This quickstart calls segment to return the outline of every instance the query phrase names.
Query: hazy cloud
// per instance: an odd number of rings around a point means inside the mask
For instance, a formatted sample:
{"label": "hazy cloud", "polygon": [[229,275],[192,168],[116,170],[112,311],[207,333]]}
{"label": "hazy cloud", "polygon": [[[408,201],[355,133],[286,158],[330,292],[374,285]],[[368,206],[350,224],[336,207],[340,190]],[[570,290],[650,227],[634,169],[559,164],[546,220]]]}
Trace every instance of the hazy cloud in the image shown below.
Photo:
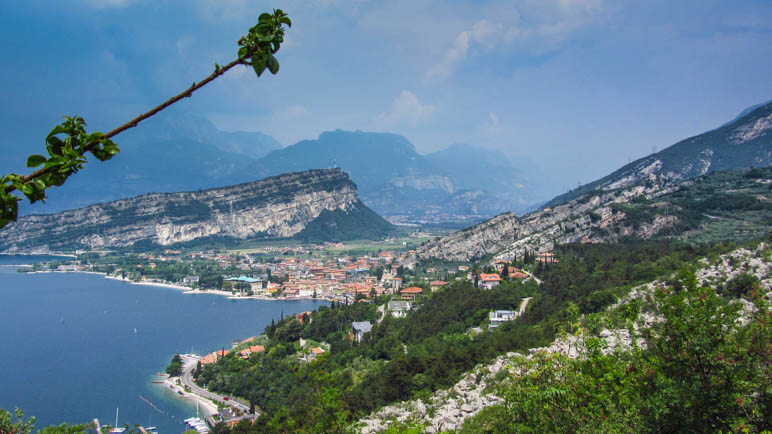
{"label": "hazy cloud", "polygon": [[489,112],[489,122],[486,124],[490,127],[494,127],[498,126],[500,122],[498,116],[493,112]]}
{"label": "hazy cloud", "polygon": [[527,45],[529,51],[538,51],[554,49],[573,32],[589,24],[592,18],[602,10],[603,0],[559,0],[548,1],[531,4],[526,2],[517,9],[509,13],[510,17],[500,22],[482,18],[468,28],[458,33],[451,45],[444,53],[441,61],[431,66],[425,73],[425,79],[432,81],[445,79],[474,51],[488,51],[500,48],[517,48],[518,44],[523,47]]}
{"label": "hazy cloud", "polygon": [[392,103],[391,111],[388,113],[382,113],[378,116],[378,120],[384,124],[389,125],[404,123],[413,125],[429,117],[435,111],[435,106],[422,104],[416,95],[408,90],[403,90],[400,94]]}
{"label": "hazy cloud", "polygon": [[289,118],[293,118],[302,116],[307,115],[310,113],[309,109],[304,105],[300,104],[296,104],[289,107],[281,113],[281,116]]}
{"label": "hazy cloud", "polygon": [[463,59],[467,57],[470,45],[474,44],[485,48],[490,49],[501,43],[509,41],[515,38],[519,32],[517,27],[513,27],[505,28],[501,23],[492,23],[486,20],[480,20],[473,25],[470,29],[462,31],[456,38],[451,48],[446,51],[443,60],[439,63],[434,65],[426,72],[426,79],[441,79],[447,77],[452,71]]}

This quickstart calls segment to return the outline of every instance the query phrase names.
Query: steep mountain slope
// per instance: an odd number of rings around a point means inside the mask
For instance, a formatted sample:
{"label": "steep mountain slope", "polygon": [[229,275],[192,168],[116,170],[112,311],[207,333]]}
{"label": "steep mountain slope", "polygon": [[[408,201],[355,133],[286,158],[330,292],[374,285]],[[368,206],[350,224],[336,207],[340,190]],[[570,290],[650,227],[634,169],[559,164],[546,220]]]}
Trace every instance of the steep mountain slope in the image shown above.
{"label": "steep mountain slope", "polygon": [[243,239],[251,237],[292,237],[308,227],[333,226],[340,229],[331,236],[338,239],[349,239],[346,230],[353,227],[357,229],[354,236],[358,237],[375,232],[376,237],[393,233],[394,228],[363,205],[358,199],[356,185],[339,168],[286,174],[255,182],[220,188],[180,193],[150,194],[55,214],[26,216],[0,231],[0,252],[23,252],[84,247],[92,248],[130,245],[146,239],[162,246],[212,236],[225,236]]}
{"label": "steep mountain slope", "polygon": [[256,178],[236,177],[247,165],[271,151],[282,147],[274,139],[261,133],[231,132],[220,131],[204,118],[163,115],[157,119],[153,118],[116,138],[122,152],[112,160],[102,163],[89,164],[81,172],[51,194],[46,203],[21,208],[26,213],[49,213],[152,192],[203,189],[255,180]]}
{"label": "steep mountain slope", "polygon": [[[417,257],[422,258],[434,257],[451,260],[472,260],[495,254],[497,258],[511,258],[522,255],[526,250],[541,252],[551,250],[555,245],[571,242],[596,242],[613,241],[621,236],[651,237],[668,227],[678,227],[681,232],[669,234],[688,237],[686,221],[692,224],[704,223],[702,213],[692,210],[687,202],[665,206],[650,201],[692,186],[684,181],[713,172],[757,166],[765,167],[772,164],[772,102],[759,107],[727,125],[706,133],[680,142],[660,152],[632,163],[601,179],[552,200],[542,209],[520,218],[512,214],[506,214],[467,229],[424,244],[417,249]],[[749,176],[759,184],[742,186],[761,203],[769,202],[768,190],[764,190],[770,176],[767,170],[758,169]],[[749,232],[758,233],[758,226],[769,223],[761,216],[751,216],[738,208],[739,221],[752,227]],[[735,229],[730,229],[725,216],[712,219],[723,222],[727,227],[710,236],[696,228],[695,237],[721,238]],[[694,181],[699,185],[706,184],[705,189],[726,189],[709,176]],[[620,205],[634,200],[642,203],[642,207]],[[729,203],[743,204],[743,198]],[[642,213],[649,217],[641,221]],[[676,210],[680,210],[684,213],[678,216]],[[767,205],[751,204],[750,207]]]}
{"label": "steep mountain slope", "polygon": [[527,251],[540,253],[548,251],[562,244],[577,242],[615,242],[625,237],[632,237],[646,239],[660,237],[674,238],[689,241],[739,241],[764,235],[772,225],[772,168],[762,168],[716,172],[679,183],[652,174],[647,186],[641,185],[607,191],[599,190],[584,195],[568,203],[535,212],[520,218],[508,212],[475,226],[423,244],[417,250],[416,257],[468,261],[493,255],[493,259],[511,260],[521,256]]}
{"label": "steep mountain slope", "polygon": [[659,174],[672,181],[684,180],[715,171],[752,167],[763,167],[772,164],[772,101],[742,114],[733,121],[714,130],[681,141],[659,152],[637,160],[600,179],[559,196],[543,206],[549,207],[565,203],[593,190],[608,190],[630,186],[645,180],[651,174]]}
{"label": "steep mountain slope", "polygon": [[490,216],[512,208],[526,206],[537,201],[520,171],[496,156],[488,156],[492,152],[468,146],[454,146],[447,150],[424,156],[417,153],[412,143],[402,136],[386,133],[336,131],[322,133],[317,140],[305,140],[283,149],[272,152],[248,168],[248,176],[270,176],[278,173],[324,167],[338,166],[349,173],[360,188],[363,201],[380,214],[396,218],[403,217],[412,221],[453,220],[463,216]]}

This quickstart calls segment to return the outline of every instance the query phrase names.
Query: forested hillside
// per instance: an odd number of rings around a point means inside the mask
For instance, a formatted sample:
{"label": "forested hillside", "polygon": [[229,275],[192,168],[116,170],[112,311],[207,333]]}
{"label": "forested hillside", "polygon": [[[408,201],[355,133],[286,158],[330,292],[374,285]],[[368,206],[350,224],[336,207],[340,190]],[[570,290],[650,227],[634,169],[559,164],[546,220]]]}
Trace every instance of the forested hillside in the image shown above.
{"label": "forested hillside", "polygon": [[[615,309],[615,315],[602,320],[600,313],[626,296],[632,287],[661,279],[672,290],[658,299],[661,306],[674,306],[664,317],[681,328],[692,327],[691,310],[684,307],[683,297],[708,297],[712,304],[706,308],[729,309],[728,285],[719,299],[713,290],[699,290],[689,279],[672,277],[679,269],[695,269],[701,257],[712,261],[737,247],[731,244],[695,246],[674,242],[630,241],[618,246],[570,244],[557,249],[558,264],[530,265],[544,283],[512,281],[491,290],[477,289],[469,281],[459,281],[443,290],[427,294],[404,319],[380,313],[386,298],[343,305],[336,303],[302,318],[286,317],[268,327],[260,343],[266,349],[245,360],[232,354],[198,372],[198,382],[215,391],[246,398],[265,412],[255,425],[236,427],[237,432],[341,432],[351,428],[354,421],[385,405],[409,399],[428,401],[434,392],[452,385],[471,369],[508,352],[546,346],[559,336],[579,330],[577,323],[598,332],[600,324],[625,326],[625,309]],[[530,393],[528,402],[540,416],[526,417],[519,413],[514,426],[509,418],[515,409],[501,405],[485,411],[503,415],[471,420],[472,432],[498,432],[502,425],[513,431],[531,432],[569,427],[591,432],[594,425],[582,416],[619,417],[608,398],[599,399],[597,407],[583,408],[583,392],[572,389],[557,394],[577,393],[565,406],[579,405],[579,420],[559,421],[564,417],[545,410],[544,405],[561,408],[526,378],[522,384],[504,375],[498,385],[510,388],[501,393],[507,400],[521,399],[521,389]],[[759,412],[768,412],[768,401],[747,396],[748,389],[765,393],[760,369],[768,369],[769,353],[756,352],[748,356],[747,375],[743,374],[742,391],[747,407],[757,415],[745,419],[750,426],[766,426]],[[636,421],[633,431],[704,427],[694,418],[682,418],[679,425],[668,425],[670,419],[662,414],[651,415],[641,407],[625,407],[627,418],[614,420],[609,430]],[[587,377],[584,381],[600,387],[610,387],[604,369],[624,369],[623,360],[591,353],[603,365],[569,365],[569,361],[554,362],[555,370],[581,368]],[[646,401],[647,409],[668,403],[671,412],[679,408],[678,400],[689,399],[704,410],[706,400],[715,397],[686,386],[672,388],[674,396],[656,395],[663,402]],[[500,309],[516,309],[522,298],[534,297],[523,316],[487,332],[488,311]],[[661,378],[646,373],[655,353],[634,353],[636,380],[675,381],[675,373],[661,371]],[[655,349],[661,361],[678,355],[681,350],[701,352],[688,342],[670,344]],[[373,321],[373,329],[357,343],[350,330],[353,321]],[[759,293],[757,279],[732,294],[750,298]],[[710,421],[716,429],[738,420],[739,405],[730,403],[732,419]],[[623,383],[641,399],[645,398],[645,383]],[[326,352],[307,362],[311,346],[323,348]],[[750,322],[764,329],[758,333],[768,333],[769,324]],[[742,348],[753,342],[737,341]],[[600,394],[602,390],[590,389],[586,392]],[[768,248],[763,259],[769,261]]]}

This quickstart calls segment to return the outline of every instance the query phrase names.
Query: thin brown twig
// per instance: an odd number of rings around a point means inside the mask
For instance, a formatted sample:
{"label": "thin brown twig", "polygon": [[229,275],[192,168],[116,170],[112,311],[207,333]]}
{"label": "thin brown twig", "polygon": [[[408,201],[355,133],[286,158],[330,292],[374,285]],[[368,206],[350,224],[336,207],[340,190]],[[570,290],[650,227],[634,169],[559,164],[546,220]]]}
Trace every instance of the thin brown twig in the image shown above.
{"label": "thin brown twig", "polygon": [[[89,151],[99,144],[103,140],[108,139],[128,129],[135,127],[141,122],[146,119],[153,116],[173,104],[184,98],[189,97],[197,90],[206,85],[236,65],[245,64],[244,59],[238,58],[227,64],[217,69],[203,80],[197,83],[194,83],[187,89],[147,112],[142,114],[107,133],[98,140],[83,148],[82,155]],[[44,167],[22,178],[21,181],[25,183],[46,173],[50,169]],[[10,185],[4,188],[7,194],[17,189],[14,185]]]}

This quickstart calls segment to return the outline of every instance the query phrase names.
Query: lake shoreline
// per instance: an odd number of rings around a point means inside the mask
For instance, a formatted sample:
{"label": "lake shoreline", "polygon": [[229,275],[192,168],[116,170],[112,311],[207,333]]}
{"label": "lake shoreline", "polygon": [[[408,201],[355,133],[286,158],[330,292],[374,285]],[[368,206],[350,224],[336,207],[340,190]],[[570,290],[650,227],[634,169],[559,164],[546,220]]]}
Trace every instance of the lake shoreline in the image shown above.
{"label": "lake shoreline", "polygon": [[[24,272],[26,274],[36,274],[55,273],[74,274],[78,273],[85,274],[101,275],[106,279],[121,281],[134,285],[153,286],[178,290],[185,294],[197,295],[198,294],[204,295],[208,294],[222,296],[232,300],[244,300],[289,301],[313,300],[320,301],[332,301],[326,298],[302,297],[287,298],[285,297],[277,297],[261,295],[243,296],[235,296],[231,291],[211,290],[205,290],[197,289],[169,282],[161,281],[133,281],[129,279],[111,275],[103,272],[87,271],[78,271],[40,270]],[[30,264],[6,264],[3,266],[30,267]]]}
{"label": "lake shoreline", "polygon": [[[120,406],[120,426],[124,422],[149,425],[150,416],[160,432],[183,432],[183,420],[195,415],[198,401],[203,416],[214,409],[188,392],[179,393],[155,373],[163,371],[174,353],[206,353],[230,346],[234,339],[257,335],[283,312],[285,316],[315,310],[326,302],[297,300],[293,303],[267,303],[261,300],[239,303],[218,302],[214,297],[182,297],[189,288],[160,286],[158,282],[142,282],[137,286],[129,286],[116,279],[97,278],[84,270],[82,274],[54,272],[31,275],[15,271],[17,267],[1,267],[0,276],[0,302],[12,308],[0,318],[0,329],[16,331],[8,334],[7,346],[12,349],[3,358],[4,371],[14,373],[3,377],[0,399],[3,408],[19,407],[38,418],[37,428],[63,423],[76,424],[96,418],[113,423],[116,410]],[[57,353],[57,363],[49,363],[51,352]],[[122,374],[114,375],[119,366]]]}

